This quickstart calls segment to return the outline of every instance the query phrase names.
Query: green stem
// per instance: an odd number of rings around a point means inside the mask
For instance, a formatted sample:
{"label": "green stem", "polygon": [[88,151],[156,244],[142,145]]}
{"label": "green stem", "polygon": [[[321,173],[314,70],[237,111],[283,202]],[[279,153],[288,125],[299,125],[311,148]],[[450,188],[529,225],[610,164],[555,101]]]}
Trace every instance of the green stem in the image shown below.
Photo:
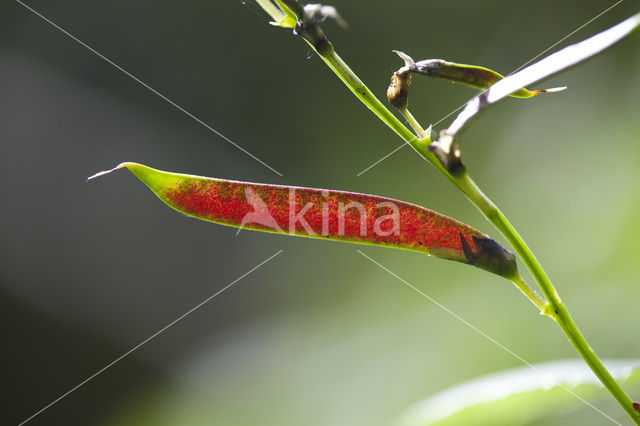
{"label": "green stem", "polygon": [[329,67],[363,104],[365,104],[370,110],[407,143],[422,157],[434,166],[462,191],[462,186],[455,178],[448,173],[428,147],[431,142],[431,137],[421,140],[418,138],[389,110],[378,99],[350,68],[335,51],[332,47],[323,53],[315,49],[313,45],[309,43],[309,45],[322,59]]}
{"label": "green stem", "polygon": [[[313,45],[308,43],[351,91],[373,112],[386,124],[400,136],[423,158],[435,167],[473,201],[463,182],[451,175],[442,165],[432,152],[428,149],[431,139],[412,115],[408,114],[414,121],[409,120],[413,127],[417,127],[421,132],[415,130],[418,134],[422,133],[427,137],[419,139],[394,116],[375,96],[359,78],[338,55],[330,44],[328,49],[321,52],[315,49]],[[521,292],[544,314],[548,315],[548,304],[527,284],[518,276],[511,280]]]}
{"label": "green stem", "polygon": [[[541,314],[554,317],[550,308],[549,303],[524,281],[517,271],[515,276],[508,278],[538,309]],[[429,137],[420,124],[405,106],[405,107],[399,109],[401,113],[407,120],[420,139],[425,140]],[[464,182],[460,189],[471,199],[470,194],[465,189]]]}
{"label": "green stem", "polygon": [[559,296],[554,286],[533,253],[515,229],[493,202],[484,194],[466,172],[457,177],[469,199],[477,206],[484,215],[507,239],[517,252],[533,276],[548,301],[550,310],[549,315],[556,321],[567,336],[576,350],[608,390],[637,425],[640,425],[640,414],[633,406],[633,402],[607,370],[579,330]]}
{"label": "green stem", "polygon": [[400,109],[401,114],[403,115],[414,131],[421,140],[425,140],[430,137],[420,124],[411,113],[406,106]]}
{"label": "green stem", "polygon": [[590,346],[575,324],[564,304],[560,301],[555,307],[555,312],[557,316],[556,320],[571,342],[584,360],[599,379],[627,413],[636,425],[640,425],[640,413],[633,407],[633,402],[611,375]]}
{"label": "green stem", "polygon": [[493,202],[478,188],[465,171],[454,177],[443,167],[433,153],[427,149],[432,139],[428,138],[421,140],[415,137],[375,96],[334,50],[331,44],[320,53],[310,42],[309,44],[323,60],[355,95],[359,99],[377,116],[403,139],[422,157],[433,165],[470,199],[491,223],[507,238],[532,274],[548,301],[544,300],[518,276],[512,281],[542,313],[551,317],[557,322],[576,350],[595,374],[636,424],[640,426],[640,413],[634,409],[632,401],[607,370],[581,334],[560,298],[555,288],[530,249],[519,234]]}
{"label": "green stem", "polygon": [[[634,409],[633,403],[606,369],[578,329],[561,300],[555,288],[528,246],[502,213],[488,197],[481,191],[464,170],[455,176],[451,175],[428,148],[431,141],[417,121],[406,109],[403,113],[418,135],[418,138],[385,107],[334,50],[333,46],[322,34],[314,40],[321,48],[317,49],[314,43],[303,37],[312,48],[354,94],[362,102],[377,116],[404,140],[422,157],[433,165],[470,199],[492,224],[503,234],[516,250],[542,290],[547,300],[541,297],[518,276],[512,277],[512,281],[532,303],[538,307],[542,313],[553,318],[559,325],[577,351],[596,375],[636,424],[640,426],[640,413]],[[295,0],[276,0],[278,4],[286,13],[296,15],[298,19],[302,19],[304,12]],[[298,9],[296,14],[288,4]]]}
{"label": "green stem", "polygon": [[277,7],[269,0],[255,0],[258,5],[264,9],[270,16],[275,22],[279,22],[283,20],[287,16],[281,9]]}
{"label": "green stem", "polygon": [[[363,103],[377,116],[395,132],[406,141],[415,141],[415,135],[387,109],[341,58],[331,46],[323,52],[315,51],[362,103]],[[428,140],[427,145],[431,142]],[[313,45],[309,44],[313,49]]]}
{"label": "green stem", "polygon": [[518,275],[517,275],[509,280],[537,307],[541,314],[549,316],[552,316],[549,304],[546,299],[541,296],[532,288]]}

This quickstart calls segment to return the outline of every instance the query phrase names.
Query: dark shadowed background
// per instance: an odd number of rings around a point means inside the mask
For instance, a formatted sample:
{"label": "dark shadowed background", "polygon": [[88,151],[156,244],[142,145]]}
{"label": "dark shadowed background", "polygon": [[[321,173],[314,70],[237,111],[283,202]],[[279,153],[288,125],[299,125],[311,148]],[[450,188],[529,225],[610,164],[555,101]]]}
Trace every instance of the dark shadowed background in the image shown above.
{"label": "dark shadowed background", "polygon": [[[13,0],[0,2],[0,314],[3,326],[0,374],[4,392],[0,411],[3,424],[17,424],[279,250],[284,252],[29,422],[35,424],[272,425],[388,425],[415,400],[479,375],[518,366],[522,363],[357,253],[358,248],[532,363],[576,356],[563,334],[505,281],[473,268],[408,252],[245,232],[190,219],[171,211],[126,170],[88,183],[85,177],[124,161],[138,161],[160,169],[241,180],[368,192],[417,203],[462,220],[496,237],[497,233],[447,180],[406,147],[360,176],[356,175],[401,144],[400,140],[367,110],[290,31],[268,26],[266,15],[249,0],[175,1],[28,1],[29,6],[282,173],[280,177]],[[483,116],[465,135],[464,157],[472,175],[512,220],[536,252],[594,348],[604,358],[640,358],[638,327],[640,228],[638,221],[640,167],[640,39],[637,35],[587,63],[539,86],[569,86],[564,93],[504,102]],[[328,22],[325,29],[339,52],[376,94],[383,98],[391,73],[402,64],[390,50],[401,49],[417,59],[434,58],[484,65],[507,74],[612,5],[614,1],[356,1],[333,1],[351,27],[347,32]],[[468,88],[416,77],[412,89],[411,110],[425,126],[436,122],[476,93]],[[637,12],[639,3],[627,0],[557,46],[581,40]],[[596,403],[621,422],[625,415],[605,398]],[[582,424],[605,424],[593,411],[584,410]],[[434,126],[440,131],[452,117]]]}

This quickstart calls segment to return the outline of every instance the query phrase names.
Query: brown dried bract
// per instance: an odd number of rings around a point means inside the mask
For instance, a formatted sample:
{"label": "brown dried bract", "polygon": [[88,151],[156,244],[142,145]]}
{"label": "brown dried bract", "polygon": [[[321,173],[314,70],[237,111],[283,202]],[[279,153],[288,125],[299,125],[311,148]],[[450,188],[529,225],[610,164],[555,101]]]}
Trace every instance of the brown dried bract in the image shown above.
{"label": "brown dried bract", "polygon": [[387,96],[390,103],[397,108],[406,108],[408,104],[408,95],[411,82],[411,74],[407,72],[401,73],[396,72],[392,75],[390,84],[387,91]]}

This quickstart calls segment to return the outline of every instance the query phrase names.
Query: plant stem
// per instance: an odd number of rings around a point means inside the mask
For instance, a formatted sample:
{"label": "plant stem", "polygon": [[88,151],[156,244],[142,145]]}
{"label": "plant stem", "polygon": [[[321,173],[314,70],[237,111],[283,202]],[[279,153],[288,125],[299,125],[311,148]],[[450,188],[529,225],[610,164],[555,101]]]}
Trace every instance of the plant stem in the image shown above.
{"label": "plant stem", "polygon": [[[325,52],[315,51],[323,60],[355,95],[359,99],[376,115],[395,132],[407,142],[412,141],[416,139],[410,130],[391,113],[378,99],[350,68],[335,51],[332,47]],[[427,145],[431,142],[428,139]],[[315,46],[309,44],[312,48]]]}
{"label": "plant stem", "polygon": [[542,315],[551,316],[553,315],[549,304],[545,298],[541,296],[532,288],[518,275],[510,279],[510,281],[537,307]]}
{"label": "plant stem", "polygon": [[401,114],[403,115],[414,131],[421,140],[425,140],[430,137],[420,124],[406,107],[400,109]]}
{"label": "plant stem", "polygon": [[561,304],[560,297],[536,258],[519,234],[498,208],[480,189],[465,171],[456,178],[465,194],[483,214],[507,239],[521,257],[523,261],[532,274],[548,301],[553,304],[555,300]]}
{"label": "plant stem", "polygon": [[[454,177],[443,167],[435,156],[428,148],[431,138],[418,139],[385,107],[334,50],[332,46],[320,53],[310,42],[309,44],[323,60],[355,95],[359,99],[377,116],[403,139],[422,157],[434,166],[471,200],[483,214],[505,237],[518,253],[540,287],[548,302],[544,300],[519,277],[511,280],[519,289],[542,313],[554,319],[565,333],[576,350],[595,374],[636,424],[640,426],[640,413],[634,409],[632,401],[606,369],[578,329],[559,296],[555,288],[532,252],[519,234],[493,202],[486,196],[469,176],[466,171]],[[407,118],[412,127],[416,125],[422,130],[418,122],[409,114],[411,118]]]}
{"label": "plant stem", "polygon": [[422,157],[434,166],[452,182],[457,187],[462,191],[462,186],[454,177],[450,175],[437,159],[433,153],[429,151],[428,147],[431,142],[430,136],[421,140],[412,133],[390,110],[386,108],[370,90],[349,67],[335,51],[332,46],[327,52],[320,52],[314,48],[313,44],[308,43],[311,48],[316,52],[329,67],[352,92],[364,104],[379,118],[417,152]]}
{"label": "plant stem", "polygon": [[[511,280],[533,304],[538,307],[542,313],[551,317],[556,321],[567,336],[578,353],[636,424],[640,426],[640,412],[636,411],[631,400],[606,369],[578,329],[559,296],[555,288],[530,249],[519,234],[493,202],[486,196],[464,170],[455,176],[449,173],[435,156],[428,148],[431,141],[417,121],[405,108],[402,112],[418,135],[418,138],[383,105],[335,51],[332,44],[322,35],[321,49],[317,49],[308,39],[303,37],[307,43],[352,92],[363,103],[377,116],[404,140],[422,157],[434,166],[471,200],[484,215],[507,239],[518,253],[540,287],[547,300],[541,297],[518,276]],[[295,13],[281,0],[276,0],[287,14],[292,13],[302,20],[304,13]],[[287,1],[300,9],[299,3]]]}
{"label": "plant stem", "polygon": [[[517,272],[514,277],[508,278],[539,310],[541,314],[549,316],[555,319],[555,315],[546,299],[541,296],[523,280]],[[402,114],[407,120],[420,139],[425,140],[429,137],[418,121],[414,117],[410,112],[406,106],[399,109]],[[467,186],[463,180],[461,189],[470,200],[472,193],[467,189],[468,185]],[[478,192],[484,196],[486,205],[493,205],[493,207],[499,214],[499,209],[487,198],[478,190]],[[483,197],[476,197],[479,200]],[[429,127],[429,134],[431,130]],[[474,204],[478,205],[475,201]]]}
{"label": "plant stem", "polygon": [[590,346],[575,324],[564,304],[560,301],[555,307],[555,312],[557,316],[556,320],[560,326],[581,356],[595,374],[627,413],[636,425],[640,425],[640,413],[634,407],[633,402],[611,375]]}
{"label": "plant stem", "polygon": [[[324,61],[355,95],[385,123],[407,142],[419,155],[433,165],[473,202],[476,202],[462,181],[451,175],[442,165],[432,152],[428,149],[431,139],[411,114],[405,109],[407,115],[401,110],[418,134],[424,134],[424,138],[417,139],[375,96],[339,56],[332,47],[324,52],[318,52],[310,42],[309,44]],[[518,276],[512,279],[513,284],[539,309],[542,314],[548,315],[548,304],[527,284]]]}
{"label": "plant stem", "polygon": [[611,375],[597,356],[577,327],[549,278],[532,252],[519,234],[493,202],[484,194],[465,171],[457,178],[465,189],[465,193],[491,223],[503,234],[518,253],[540,287],[548,301],[550,310],[549,315],[556,321],[567,336],[576,350],[591,369],[636,424],[640,426],[640,414],[633,406],[633,402]]}

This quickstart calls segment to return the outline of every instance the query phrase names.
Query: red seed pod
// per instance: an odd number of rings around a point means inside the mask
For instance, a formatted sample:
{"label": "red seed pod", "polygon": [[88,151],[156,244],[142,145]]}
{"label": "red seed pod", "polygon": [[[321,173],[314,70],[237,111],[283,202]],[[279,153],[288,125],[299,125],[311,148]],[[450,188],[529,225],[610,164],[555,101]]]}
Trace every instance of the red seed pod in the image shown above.
{"label": "red seed pod", "polygon": [[384,197],[351,192],[242,182],[166,172],[135,163],[122,163],[114,169],[96,174],[92,178],[126,167],[143,182],[164,202],[177,211],[204,220],[238,228],[325,239],[398,248],[424,252],[443,258],[470,264],[508,278],[516,274],[515,257],[486,235],[477,230],[451,218],[417,205]]}

